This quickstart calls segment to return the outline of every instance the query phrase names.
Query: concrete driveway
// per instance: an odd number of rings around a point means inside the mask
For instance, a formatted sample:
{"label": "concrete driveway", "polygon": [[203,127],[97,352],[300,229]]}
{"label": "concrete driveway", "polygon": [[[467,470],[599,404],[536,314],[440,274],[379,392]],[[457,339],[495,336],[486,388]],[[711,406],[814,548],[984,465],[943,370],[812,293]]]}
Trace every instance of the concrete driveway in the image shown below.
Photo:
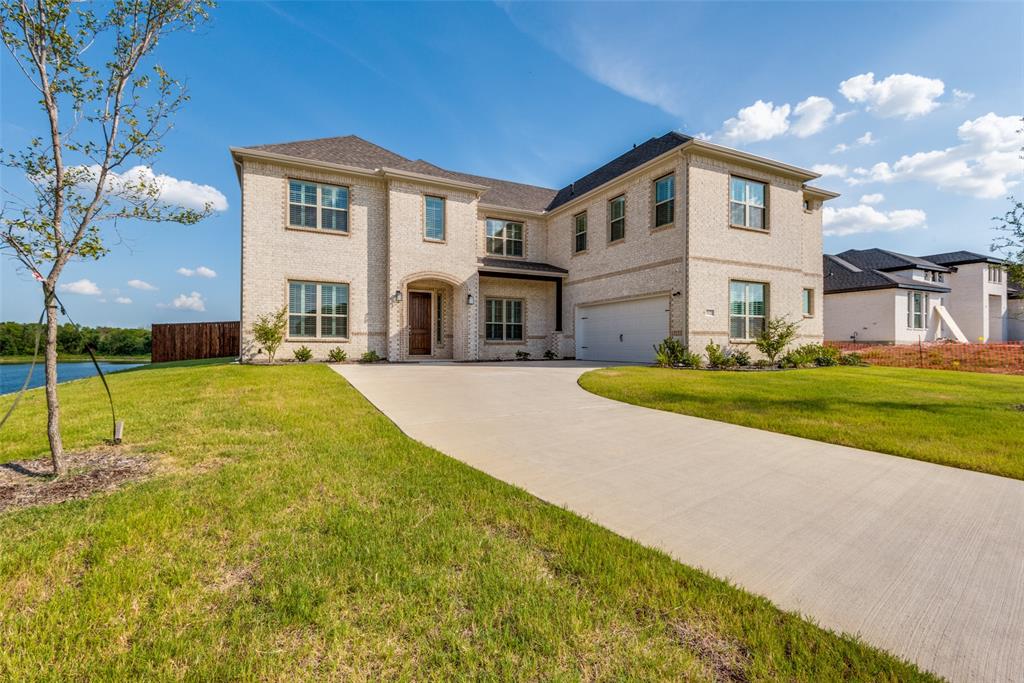
{"label": "concrete driveway", "polygon": [[577,378],[592,364],[552,363],[353,365],[334,367],[407,434],[474,467],[585,516],[618,533],[666,551],[683,562],[730,580],[786,609],[801,612],[828,628],[853,634],[950,679],[960,681],[1024,681],[1024,482],[633,406],[597,397],[577,387]]}

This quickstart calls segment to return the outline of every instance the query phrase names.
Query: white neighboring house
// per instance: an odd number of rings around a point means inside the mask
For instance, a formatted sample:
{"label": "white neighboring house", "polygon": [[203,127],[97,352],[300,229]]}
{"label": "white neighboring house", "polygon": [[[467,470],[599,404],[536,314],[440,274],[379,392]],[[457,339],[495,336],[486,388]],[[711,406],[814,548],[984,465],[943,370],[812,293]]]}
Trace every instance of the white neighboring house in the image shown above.
{"label": "white neighboring house", "polygon": [[966,251],[960,251],[917,257],[881,249],[864,249],[823,256],[824,336],[826,340],[905,344],[946,339],[979,343],[997,343],[1024,338],[1024,325],[1012,321],[1004,263],[1001,259]]}

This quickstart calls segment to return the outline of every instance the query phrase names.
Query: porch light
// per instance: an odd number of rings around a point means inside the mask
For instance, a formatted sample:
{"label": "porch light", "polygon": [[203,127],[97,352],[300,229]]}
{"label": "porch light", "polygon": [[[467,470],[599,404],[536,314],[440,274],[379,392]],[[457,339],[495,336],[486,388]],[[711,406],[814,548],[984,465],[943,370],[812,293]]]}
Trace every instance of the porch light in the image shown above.
{"label": "porch light", "polygon": [[473,294],[467,294],[467,305],[471,306],[475,304],[475,298]]}
{"label": "porch light", "polygon": [[401,291],[402,290],[396,290],[392,297],[395,302],[397,303],[401,303],[403,299],[403,295]]}

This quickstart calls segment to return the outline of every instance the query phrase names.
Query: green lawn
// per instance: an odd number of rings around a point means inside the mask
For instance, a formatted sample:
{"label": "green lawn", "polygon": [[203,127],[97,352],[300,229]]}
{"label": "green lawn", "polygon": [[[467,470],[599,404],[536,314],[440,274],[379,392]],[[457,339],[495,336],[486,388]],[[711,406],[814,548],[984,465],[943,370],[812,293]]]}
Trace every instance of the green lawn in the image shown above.
{"label": "green lawn", "polygon": [[[757,598],[539,500],[407,438],[336,374],[324,366],[260,367],[221,364],[113,374],[109,379],[131,447],[150,454],[159,467],[156,478],[86,500],[0,514],[0,680],[127,680],[143,678],[207,680],[291,680],[312,678],[503,679],[927,680],[927,676],[884,653],[820,629]],[[94,378],[60,387],[65,415],[65,442],[75,449],[98,443],[110,430],[105,395]],[[29,392],[0,439],[0,462],[41,455],[45,451],[43,394]]]}
{"label": "green lawn", "polygon": [[[151,359],[150,355],[130,356],[109,356],[97,355],[97,360],[100,361],[114,363],[149,363]],[[10,356],[0,356],[0,364],[14,364],[31,363],[33,359],[33,355],[12,355]],[[59,354],[58,359],[59,362],[92,362],[88,354]],[[42,365],[45,360],[41,349],[37,363]]]}
{"label": "green lawn", "polygon": [[580,385],[593,393],[629,403],[809,438],[1016,478],[1024,480],[1024,377],[949,371],[872,367],[841,367],[773,372],[704,372],[635,367],[619,367],[592,371],[581,376]]}

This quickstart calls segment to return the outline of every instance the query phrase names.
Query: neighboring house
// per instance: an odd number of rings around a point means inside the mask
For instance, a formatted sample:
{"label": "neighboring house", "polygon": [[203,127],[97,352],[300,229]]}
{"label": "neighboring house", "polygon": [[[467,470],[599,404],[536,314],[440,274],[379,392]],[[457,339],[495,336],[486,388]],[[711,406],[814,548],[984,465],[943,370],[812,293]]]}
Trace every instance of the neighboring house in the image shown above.
{"label": "neighboring house", "polygon": [[856,341],[904,344],[943,339],[974,342],[1004,342],[1009,338],[1007,296],[1007,286],[1003,261],[994,257],[963,251],[917,257],[880,249],[865,249],[824,256],[825,339],[835,341]]}
{"label": "neighboring house", "polygon": [[1024,286],[1017,282],[1009,282],[1007,286],[1008,297],[1007,306],[1007,312],[1008,322],[1007,327],[1009,341],[1024,341]]}
{"label": "neighboring house", "polygon": [[422,160],[411,160],[354,136],[231,149],[242,191],[242,306],[243,356],[255,354],[250,328],[257,316],[288,306],[289,326],[282,357],[305,344],[320,358],[339,345],[354,359],[369,349],[393,361],[429,358],[468,360],[510,358],[522,350],[537,359],[549,350],[561,357],[618,361],[651,361],[654,345],[670,334],[701,350],[710,338],[722,344],[748,346],[771,315],[801,320],[801,341],[821,341],[821,205],[836,194],[808,186],[816,173],[672,132],[645,142],[560,190],[448,171]]}

